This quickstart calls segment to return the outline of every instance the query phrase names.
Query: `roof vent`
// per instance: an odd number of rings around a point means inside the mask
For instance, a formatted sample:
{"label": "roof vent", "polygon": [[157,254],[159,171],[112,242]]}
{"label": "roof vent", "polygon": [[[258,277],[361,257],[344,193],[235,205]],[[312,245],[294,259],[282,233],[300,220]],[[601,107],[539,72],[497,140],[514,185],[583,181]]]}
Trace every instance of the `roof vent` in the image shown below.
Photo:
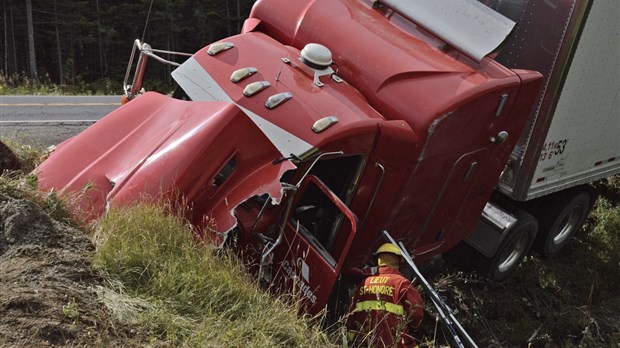
{"label": "roof vent", "polygon": [[314,43],[309,43],[302,49],[301,54],[301,58],[302,62],[313,69],[322,70],[327,69],[332,63],[332,54],[330,50],[326,47],[322,45]]}

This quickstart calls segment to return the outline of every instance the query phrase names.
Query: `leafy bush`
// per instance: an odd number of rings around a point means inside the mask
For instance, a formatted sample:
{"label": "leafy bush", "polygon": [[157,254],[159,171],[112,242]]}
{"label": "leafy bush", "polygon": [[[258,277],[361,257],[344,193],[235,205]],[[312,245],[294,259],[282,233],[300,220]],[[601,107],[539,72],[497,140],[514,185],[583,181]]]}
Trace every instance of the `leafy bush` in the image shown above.
{"label": "leafy bush", "polygon": [[0,73],[0,95],[109,95],[122,93],[122,86],[121,82],[113,81],[108,78],[102,78],[93,82],[85,82],[79,78],[75,79],[71,84],[56,84],[47,76],[42,77],[40,81],[34,81],[23,75],[15,75],[6,77]]}
{"label": "leafy bush", "polygon": [[620,254],[618,251],[620,248],[620,205],[614,204],[606,198],[601,198],[597,203],[592,215],[596,222],[593,227],[588,236],[588,242],[593,244],[591,247],[597,250],[599,257],[617,271],[620,266]]}

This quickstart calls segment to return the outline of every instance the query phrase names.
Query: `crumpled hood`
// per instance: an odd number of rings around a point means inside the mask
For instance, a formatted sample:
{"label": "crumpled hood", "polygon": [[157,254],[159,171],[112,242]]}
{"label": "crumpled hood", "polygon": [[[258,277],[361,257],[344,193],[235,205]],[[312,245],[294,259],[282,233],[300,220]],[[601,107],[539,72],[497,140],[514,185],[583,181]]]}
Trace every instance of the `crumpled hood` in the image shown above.
{"label": "crumpled hood", "polygon": [[283,194],[279,179],[286,170],[296,168],[287,160],[273,165],[273,159],[281,157],[280,153],[248,117],[233,104],[224,102],[191,102],[178,100],[155,93],[147,93],[116,110],[83,132],[59,145],[49,158],[35,170],[40,190],[55,190],[65,195],[76,195],[80,210],[89,218],[95,218],[105,211],[107,204],[118,205],[131,204],[143,199],[183,199],[187,204],[195,223],[200,224],[210,220],[209,229],[223,234],[235,226],[234,208],[252,196],[267,193],[277,202]]}

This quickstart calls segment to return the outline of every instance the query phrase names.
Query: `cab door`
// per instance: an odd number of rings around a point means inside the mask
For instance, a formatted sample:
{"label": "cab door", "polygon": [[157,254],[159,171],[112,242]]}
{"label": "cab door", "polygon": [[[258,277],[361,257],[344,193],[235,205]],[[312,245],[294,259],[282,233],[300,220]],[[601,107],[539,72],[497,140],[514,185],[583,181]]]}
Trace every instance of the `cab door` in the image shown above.
{"label": "cab door", "polygon": [[355,235],[357,226],[357,218],[338,196],[327,187],[317,176],[309,175],[296,193],[290,215],[287,219],[283,239],[276,249],[274,256],[274,265],[277,272],[274,278],[276,283],[297,295],[302,301],[305,310],[311,314],[315,314],[322,310],[326,305],[332,290],[337,280]]}

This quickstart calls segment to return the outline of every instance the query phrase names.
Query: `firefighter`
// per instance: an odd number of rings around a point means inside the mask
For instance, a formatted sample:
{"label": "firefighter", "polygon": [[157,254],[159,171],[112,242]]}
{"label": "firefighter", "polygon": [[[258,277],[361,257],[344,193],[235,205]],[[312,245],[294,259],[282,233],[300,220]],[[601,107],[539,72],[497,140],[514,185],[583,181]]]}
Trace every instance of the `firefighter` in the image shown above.
{"label": "firefighter", "polygon": [[358,286],[353,295],[350,313],[346,323],[349,346],[354,347],[415,347],[417,342],[412,335],[421,322],[423,315],[423,301],[418,291],[398,270],[403,260],[399,248],[393,244],[387,243],[380,246],[374,254],[377,258],[378,270],[377,274],[368,277]]}

